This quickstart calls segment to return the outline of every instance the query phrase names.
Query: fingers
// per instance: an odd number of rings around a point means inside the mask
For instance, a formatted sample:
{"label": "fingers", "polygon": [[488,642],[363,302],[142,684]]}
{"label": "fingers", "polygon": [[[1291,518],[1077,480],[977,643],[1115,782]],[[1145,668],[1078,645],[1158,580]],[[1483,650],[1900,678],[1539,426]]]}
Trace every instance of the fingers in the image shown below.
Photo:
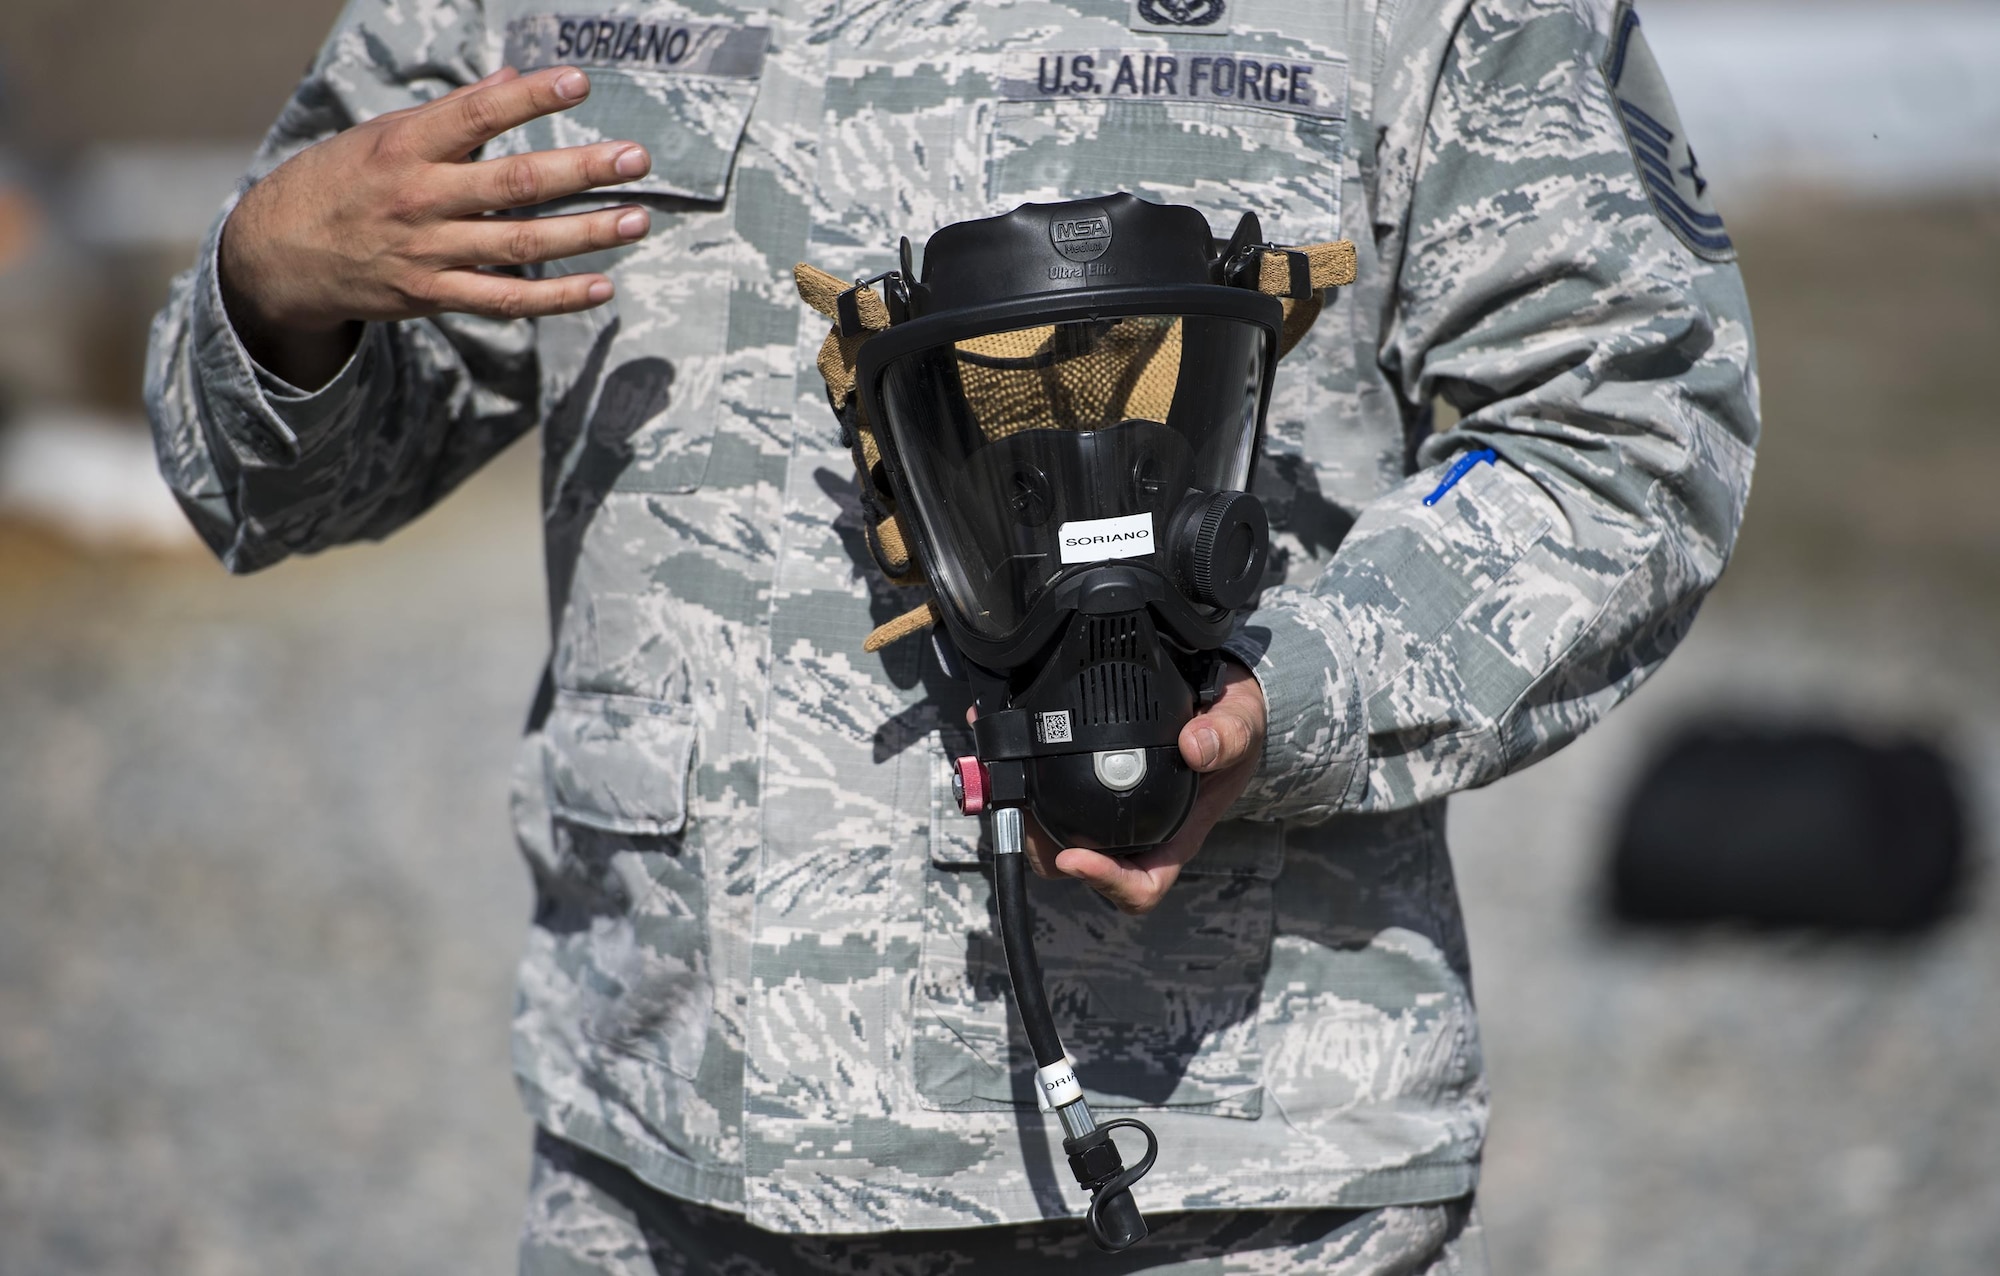
{"label": "fingers", "polygon": [[1255,758],[1261,751],[1266,724],[1266,710],[1261,688],[1249,671],[1232,663],[1225,677],[1223,694],[1213,706],[1190,721],[1181,731],[1178,742],[1184,761],[1197,772],[1216,772]]}
{"label": "fingers", "polygon": [[1084,882],[1124,912],[1137,915],[1152,911],[1179,875],[1181,866],[1200,848],[1200,836],[1184,847],[1181,839],[1130,857],[1119,858],[1083,848],[1061,848],[1030,815],[1026,821],[1026,853],[1031,870],[1044,879],[1071,878]]}
{"label": "fingers", "polygon": [[1064,849],[1054,860],[1059,873],[1084,882],[1125,913],[1139,915],[1152,911],[1177,879],[1182,866],[1193,853],[1191,849],[1184,854],[1172,843],[1136,855],[1120,858],[1081,848]]}
{"label": "fingers", "polygon": [[589,94],[589,79],[575,68],[561,67],[474,87],[471,92],[449,94],[404,122],[410,145],[419,158],[439,162],[456,161],[493,138],[531,120],[574,106]]}
{"label": "fingers", "polygon": [[510,66],[504,66],[471,84],[461,86],[435,100],[439,102],[449,101],[453,99],[492,85],[519,78],[520,72]]}
{"label": "fingers", "polygon": [[1198,854],[1211,830],[1242,793],[1255,769],[1248,757],[1230,769],[1210,774],[1201,784],[1194,806],[1179,831],[1168,842],[1132,856],[1118,858],[1079,848],[1066,849],[1053,861],[1059,873],[1084,881],[1127,914],[1146,914],[1154,909],[1179,876],[1182,867]]}
{"label": "fingers", "polygon": [[513,68],[504,66],[475,82],[457,87],[449,92],[416,107],[406,108],[407,112],[414,112],[458,99],[490,86],[520,78],[520,73]]}
{"label": "fingers", "polygon": [[1151,913],[1178,878],[1184,865],[1198,853],[1209,832],[1249,785],[1262,750],[1267,717],[1262,688],[1247,668],[1231,660],[1226,666],[1222,693],[1213,706],[1187,723],[1177,742],[1187,765],[1206,775],[1184,826],[1167,843],[1131,856],[1115,857],[1083,848],[1058,849],[1037,826],[1030,825],[1026,847],[1032,869],[1042,877],[1063,876],[1082,881],[1128,915]]}
{"label": "fingers", "polygon": [[598,273],[547,280],[527,280],[469,269],[438,271],[423,301],[434,312],[457,312],[507,320],[578,312],[606,302],[614,294],[610,279]]}
{"label": "fingers", "polygon": [[1267,713],[1260,685],[1246,668],[1232,662],[1226,669],[1222,694],[1212,707],[1189,722],[1178,738],[1183,757],[1193,769],[1206,773],[1189,816],[1175,836],[1162,845],[1123,859],[1080,848],[1063,849],[1053,860],[1057,872],[1081,880],[1128,914],[1145,914],[1155,908],[1178,877],[1183,866],[1198,853],[1211,830],[1246,789],[1261,753]]}
{"label": "fingers", "polygon": [[484,87],[518,77],[519,73],[510,67],[504,67],[473,83],[460,86],[441,96],[416,105],[386,112],[373,118],[373,122],[379,123],[403,119]]}
{"label": "fingers", "polygon": [[449,216],[528,206],[641,177],[650,170],[650,156],[644,148],[632,142],[610,142],[581,147],[531,153],[477,162],[462,167],[452,174],[439,205],[439,213]]}
{"label": "fingers", "polygon": [[623,246],[645,237],[651,221],[645,211],[630,205],[596,212],[544,218],[472,218],[457,220],[440,229],[431,242],[429,257],[440,266],[527,265]]}
{"label": "fingers", "polygon": [[1063,849],[1060,844],[1045,833],[1031,812],[1024,810],[1025,845],[1030,868],[1036,875],[1045,879],[1051,879],[1063,876],[1056,863],[1059,852]]}

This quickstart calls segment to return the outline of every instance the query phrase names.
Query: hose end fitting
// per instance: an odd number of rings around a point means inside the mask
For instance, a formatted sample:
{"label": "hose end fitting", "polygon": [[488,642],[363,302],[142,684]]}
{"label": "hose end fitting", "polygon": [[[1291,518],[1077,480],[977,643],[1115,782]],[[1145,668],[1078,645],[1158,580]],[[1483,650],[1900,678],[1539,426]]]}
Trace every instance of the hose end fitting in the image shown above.
{"label": "hose end fitting", "polygon": [[[1080,1136],[1064,1140],[1063,1146],[1078,1182],[1092,1195],[1086,1219],[1094,1243],[1105,1252],[1119,1252],[1136,1244],[1149,1234],[1149,1229],[1129,1189],[1150,1170],[1157,1152],[1157,1141],[1150,1128],[1135,1120],[1119,1118]],[[1147,1152],[1128,1170],[1109,1132],[1120,1126],[1137,1129],[1147,1138]]]}

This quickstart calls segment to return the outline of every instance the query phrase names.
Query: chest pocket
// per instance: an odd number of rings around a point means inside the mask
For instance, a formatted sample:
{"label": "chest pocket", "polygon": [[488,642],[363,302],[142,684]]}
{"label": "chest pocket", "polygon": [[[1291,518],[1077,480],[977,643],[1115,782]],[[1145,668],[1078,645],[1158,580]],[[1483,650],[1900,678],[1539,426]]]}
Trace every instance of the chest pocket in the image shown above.
{"label": "chest pocket", "polygon": [[724,200],[736,150],[758,91],[770,36],[769,26],[747,21],[716,22],[686,18],[665,6],[644,6],[637,11],[604,16],[588,14],[533,14],[508,21],[504,35],[505,63],[525,72],[560,65],[580,66],[592,77],[591,97],[575,108],[539,118],[508,134],[503,154],[623,139],[642,142],[654,158],[648,176],[602,192],[614,198],[635,194],[657,194],[707,202]]}
{"label": "chest pocket", "polygon": [[[613,14],[533,13],[504,22],[505,61],[524,71],[559,65],[577,65],[591,76],[591,95],[576,107],[531,121],[494,142],[489,152],[500,156],[626,139],[646,145],[653,163],[646,177],[595,191],[549,210],[566,213],[630,200],[650,208],[654,229],[637,245],[573,258],[547,267],[550,273],[606,272],[617,282],[617,298],[602,310],[544,323],[544,351],[575,354],[548,379],[548,415],[612,416],[592,435],[615,451],[610,487],[625,491],[678,494],[695,490],[705,479],[717,423],[735,272],[734,212],[728,201],[738,152],[758,93],[770,39],[769,25],[749,15],[719,20],[691,17],[673,6],[647,5]],[[650,368],[647,395],[615,394],[617,370],[638,360]],[[590,358],[594,342],[616,320],[615,348]]]}

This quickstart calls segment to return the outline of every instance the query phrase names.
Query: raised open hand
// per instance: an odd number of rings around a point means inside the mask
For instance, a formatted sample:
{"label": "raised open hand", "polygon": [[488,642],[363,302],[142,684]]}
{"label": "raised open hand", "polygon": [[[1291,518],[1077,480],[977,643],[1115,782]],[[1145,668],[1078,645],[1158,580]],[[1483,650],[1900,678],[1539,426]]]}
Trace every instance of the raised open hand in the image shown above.
{"label": "raised open hand", "polygon": [[245,194],[226,226],[220,252],[223,292],[233,322],[261,363],[303,387],[323,383],[352,349],[357,321],[413,319],[450,311],[505,318],[567,313],[604,303],[614,292],[610,278],[592,273],[534,281],[481,269],[544,262],[632,242],[646,235],[650,218],[636,205],[540,219],[489,215],[643,177],[651,165],[646,149],[627,140],[467,163],[478,147],[527,121],[575,106],[589,94],[589,78],[574,68],[554,68],[523,76],[508,68],[429,103],[380,116],[344,131],[294,156]]}

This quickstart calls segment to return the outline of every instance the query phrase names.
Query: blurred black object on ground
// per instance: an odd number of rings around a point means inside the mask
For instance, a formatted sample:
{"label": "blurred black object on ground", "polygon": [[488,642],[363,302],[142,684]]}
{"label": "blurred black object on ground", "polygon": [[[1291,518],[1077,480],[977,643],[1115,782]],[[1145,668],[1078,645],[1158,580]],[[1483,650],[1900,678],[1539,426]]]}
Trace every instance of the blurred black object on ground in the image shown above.
{"label": "blurred black object on ground", "polygon": [[1917,932],[1933,927],[1951,914],[1965,877],[1967,820],[1955,769],[1936,745],[1917,739],[1879,741],[1862,738],[1838,726],[1782,727],[1739,721],[1688,726],[1671,739],[1638,781],[1619,822],[1608,875],[1611,915],[1625,922],[1670,926],[1734,921],[1760,927],[1839,931]]}

